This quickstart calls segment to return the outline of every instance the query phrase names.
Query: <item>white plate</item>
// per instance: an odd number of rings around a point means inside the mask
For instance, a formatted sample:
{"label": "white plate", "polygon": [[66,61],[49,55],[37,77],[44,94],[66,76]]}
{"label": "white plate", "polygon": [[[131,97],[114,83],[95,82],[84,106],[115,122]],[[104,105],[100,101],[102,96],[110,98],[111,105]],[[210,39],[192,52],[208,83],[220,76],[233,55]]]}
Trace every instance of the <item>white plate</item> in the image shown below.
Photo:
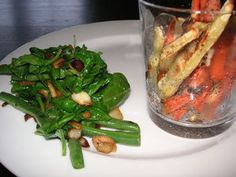
{"label": "white plate", "polygon": [[[156,126],[151,120],[147,111],[145,87],[145,76],[144,61],[142,53],[141,42],[140,27],[138,21],[114,21],[112,22],[107,22],[76,26],[48,34],[22,46],[7,56],[1,63],[9,63],[12,57],[16,57],[28,52],[28,49],[32,46],[44,48],[51,46],[56,46],[62,44],[73,44],[73,35],[76,35],[77,41],[79,45],[83,44],[87,45],[90,49],[103,52],[103,58],[107,63],[110,72],[120,71],[126,75],[131,85],[131,95],[121,108],[126,119],[134,121],[140,125],[142,138],[140,147],[133,147],[118,145],[118,149],[116,153],[107,156],[95,153],[93,148],[83,151],[85,162],[85,168],[81,170],[76,170],[72,168],[69,158],[68,151],[66,157],[61,156],[61,148],[59,140],[53,140],[47,141],[43,138],[34,134],[35,124],[32,120],[25,122],[22,113],[9,106],[0,109],[0,159],[3,164],[17,176],[28,177],[36,177],[51,176],[59,177],[63,176],[68,177],[84,177],[88,176],[95,177],[100,176],[104,177],[133,176],[137,177],[152,176],[178,176],[198,177],[207,176],[220,177],[224,176],[231,177],[236,176],[236,152],[236,123],[222,134],[211,138],[198,140],[181,138],[167,133]],[[0,76],[0,91],[9,91],[10,87],[9,82],[9,77],[4,76]]]}

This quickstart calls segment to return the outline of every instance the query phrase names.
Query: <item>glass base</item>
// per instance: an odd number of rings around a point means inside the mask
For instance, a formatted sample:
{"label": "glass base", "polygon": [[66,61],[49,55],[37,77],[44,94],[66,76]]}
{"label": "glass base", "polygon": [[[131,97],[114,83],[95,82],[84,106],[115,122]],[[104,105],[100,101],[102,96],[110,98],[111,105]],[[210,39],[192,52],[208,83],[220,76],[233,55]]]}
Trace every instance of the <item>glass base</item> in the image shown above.
{"label": "glass base", "polygon": [[180,137],[197,139],[206,138],[212,137],[217,135],[223,132],[229,128],[232,124],[234,122],[232,118],[230,121],[229,121],[210,127],[197,128],[193,127],[186,127],[174,124],[164,119],[159,116],[149,107],[148,110],[150,116],[153,122],[159,127],[165,131],[174,135],[180,136]]}

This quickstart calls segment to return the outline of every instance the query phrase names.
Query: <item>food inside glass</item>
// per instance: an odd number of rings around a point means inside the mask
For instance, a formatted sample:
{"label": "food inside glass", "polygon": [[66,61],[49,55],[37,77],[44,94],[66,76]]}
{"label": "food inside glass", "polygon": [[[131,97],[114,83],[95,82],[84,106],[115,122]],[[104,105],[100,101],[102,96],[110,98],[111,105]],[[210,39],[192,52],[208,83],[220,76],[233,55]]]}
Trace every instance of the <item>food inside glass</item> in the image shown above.
{"label": "food inside glass", "polygon": [[219,0],[193,0],[191,3],[191,9],[185,9],[169,7],[164,7],[157,4],[154,5],[147,1],[140,0],[140,11],[143,28],[143,36],[146,62],[147,80],[148,99],[152,110],[166,119],[177,122],[195,125],[201,124],[222,123],[221,121],[227,119],[232,119],[234,112],[233,105],[235,101],[236,88],[235,90],[236,72],[236,57],[235,53],[236,47],[236,19],[234,13],[234,0],[227,0],[223,3]]}

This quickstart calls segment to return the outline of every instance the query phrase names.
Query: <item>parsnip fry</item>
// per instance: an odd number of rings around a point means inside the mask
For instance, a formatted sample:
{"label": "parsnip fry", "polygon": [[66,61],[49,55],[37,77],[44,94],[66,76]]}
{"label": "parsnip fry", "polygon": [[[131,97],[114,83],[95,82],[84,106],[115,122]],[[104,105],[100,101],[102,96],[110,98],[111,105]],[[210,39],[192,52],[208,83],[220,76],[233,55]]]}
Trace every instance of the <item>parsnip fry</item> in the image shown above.
{"label": "parsnip fry", "polygon": [[158,27],[155,27],[154,32],[154,53],[160,53],[163,48],[164,42],[164,36],[163,31],[160,26],[156,26]]}
{"label": "parsnip fry", "polygon": [[154,38],[153,47],[153,51],[149,59],[148,68],[148,73],[150,80],[152,83],[156,83],[157,73],[158,73],[158,69],[160,54],[164,44],[164,35],[162,30],[161,27],[157,26],[154,30]]}
{"label": "parsnip fry", "polygon": [[192,41],[198,38],[207,27],[207,24],[199,22],[195,22],[197,23],[194,23],[191,29],[175,40],[171,43],[167,45],[164,47],[160,58],[160,62],[166,62],[163,60],[167,60],[173,56],[185,46]]}
{"label": "parsnip fry", "polygon": [[[173,29],[174,39],[174,40],[180,37],[181,35],[182,33],[183,35],[183,30],[182,26],[185,20],[186,19],[180,18],[174,18],[175,20],[175,28]],[[159,70],[164,71],[168,71],[169,68],[172,62],[175,60],[176,56],[175,54],[173,55],[167,59],[163,59],[159,61]]]}
{"label": "parsnip fry", "polygon": [[202,36],[197,46],[197,48],[190,58],[185,62],[180,61],[184,61],[185,57],[179,57],[173,64],[170,68],[166,75],[158,82],[158,89],[160,97],[163,99],[167,98],[175,94],[175,93],[180,85],[183,81],[183,80],[187,78],[199,64],[204,56],[213,45],[222,33],[224,30],[228,22],[232,12],[233,8],[233,1],[231,0],[227,0],[223,6],[220,12],[215,19],[209,26],[205,33]]}
{"label": "parsnip fry", "polygon": [[177,56],[174,62],[171,66],[169,70],[165,76],[158,82],[158,90],[160,98],[164,99],[165,98],[172,96],[178,89],[179,85],[182,83],[183,79],[183,71],[185,70],[186,64],[195,51],[197,44],[197,42],[193,41],[193,42],[187,45]]}

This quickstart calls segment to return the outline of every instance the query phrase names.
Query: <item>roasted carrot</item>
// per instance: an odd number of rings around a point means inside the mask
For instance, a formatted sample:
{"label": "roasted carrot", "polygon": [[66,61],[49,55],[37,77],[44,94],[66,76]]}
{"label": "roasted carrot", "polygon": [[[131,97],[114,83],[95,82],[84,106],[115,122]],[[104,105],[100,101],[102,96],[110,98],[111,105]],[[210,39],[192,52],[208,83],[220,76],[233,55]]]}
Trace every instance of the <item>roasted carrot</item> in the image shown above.
{"label": "roasted carrot", "polygon": [[[209,95],[213,85],[213,83],[209,78],[209,72],[207,67],[206,66],[202,66],[202,67],[197,68],[183,84],[182,87],[182,92],[175,95],[165,100],[163,104],[164,105],[164,109],[163,109],[165,113],[170,115],[171,116],[176,120],[181,118],[182,116],[193,108],[195,110],[199,112],[203,109],[203,105],[207,96]],[[193,91],[195,90],[200,90],[198,91]]]}
{"label": "roasted carrot", "polygon": [[176,20],[174,17],[170,22],[166,33],[166,37],[165,40],[164,45],[166,45],[170,43],[174,40],[174,33],[176,24]]}
{"label": "roasted carrot", "polygon": [[209,68],[210,72],[211,79],[215,81],[219,81],[223,79],[225,75],[225,64],[228,52],[228,48],[223,42],[219,42],[221,43],[219,44],[215,47],[215,51],[213,56],[211,60],[211,64]]}
{"label": "roasted carrot", "polygon": [[200,0],[192,0],[191,9],[194,13],[192,14],[192,18],[197,21],[199,21],[199,14],[198,16],[197,11],[201,10],[200,9]]}
{"label": "roasted carrot", "polygon": [[[199,4],[200,9],[198,10],[205,10],[206,9],[208,4],[206,4],[210,1],[208,0],[201,0],[199,1],[200,5]],[[210,5],[211,5],[211,4],[210,3]]]}
{"label": "roasted carrot", "polygon": [[202,5],[206,7],[202,10],[206,11],[203,13],[206,13],[201,16],[201,21],[205,22],[209,22],[213,21],[216,15],[217,15],[216,12],[220,10],[221,6],[221,1],[219,0],[201,0],[201,3],[207,3]]}
{"label": "roasted carrot", "polygon": [[[229,55],[227,57],[227,62],[225,63],[225,67],[228,74],[228,75],[236,77],[236,52],[235,54],[236,48],[236,38],[234,38],[232,42],[232,43],[229,44],[229,46],[230,46],[228,50],[229,50]],[[234,79],[236,78],[231,78]]]}
{"label": "roasted carrot", "polygon": [[206,66],[202,66],[196,69],[195,70],[190,76],[190,77],[187,81],[188,86],[194,88],[195,88],[199,87],[203,85],[207,82],[208,82],[210,78],[208,69]]}
{"label": "roasted carrot", "polygon": [[214,20],[214,16],[215,16],[214,12],[217,11],[219,11],[221,7],[221,1],[219,0],[193,0],[191,6],[191,8],[194,13],[192,14],[192,18],[196,21],[206,22],[210,22]]}
{"label": "roasted carrot", "polygon": [[[235,62],[230,61],[232,58],[231,54],[235,52],[236,46],[234,46],[234,42],[232,37],[229,34],[230,32],[226,30],[222,35],[217,41],[213,47],[214,51],[214,54],[211,60],[211,63],[209,67],[211,78],[212,80],[217,82],[218,81],[222,80],[225,76],[226,72],[229,72],[233,66],[232,64]],[[236,61],[235,64],[236,66]]]}
{"label": "roasted carrot", "polygon": [[[233,40],[231,36],[227,35],[229,27],[228,22],[230,18],[233,7],[233,0],[227,0],[221,8],[221,0],[192,0],[192,18],[185,23],[182,23],[183,31],[176,34],[181,34],[180,38],[175,36],[175,29],[178,24],[173,18],[170,22],[164,38],[164,44],[160,54],[158,66],[159,72],[154,79],[157,81],[157,91],[162,103],[162,112],[175,120],[179,120],[183,118],[188,118],[192,113],[197,115],[200,120],[206,121],[215,117],[219,106],[232,89],[233,85],[236,81],[236,56],[234,52],[236,48],[234,47],[231,53]],[[213,56],[209,51],[214,51]],[[165,65],[169,60],[173,61]],[[186,24],[188,25],[186,29],[184,29]]]}
{"label": "roasted carrot", "polygon": [[163,102],[163,107],[164,105],[163,111],[168,114],[175,111],[179,109],[190,102],[190,96],[188,92],[183,93],[185,94],[177,95],[173,96],[169,98]]}
{"label": "roasted carrot", "polygon": [[178,109],[173,112],[169,113],[169,116],[173,117],[171,118],[178,121],[179,120],[182,118],[183,118],[183,116],[190,110],[185,106],[182,107]]}

